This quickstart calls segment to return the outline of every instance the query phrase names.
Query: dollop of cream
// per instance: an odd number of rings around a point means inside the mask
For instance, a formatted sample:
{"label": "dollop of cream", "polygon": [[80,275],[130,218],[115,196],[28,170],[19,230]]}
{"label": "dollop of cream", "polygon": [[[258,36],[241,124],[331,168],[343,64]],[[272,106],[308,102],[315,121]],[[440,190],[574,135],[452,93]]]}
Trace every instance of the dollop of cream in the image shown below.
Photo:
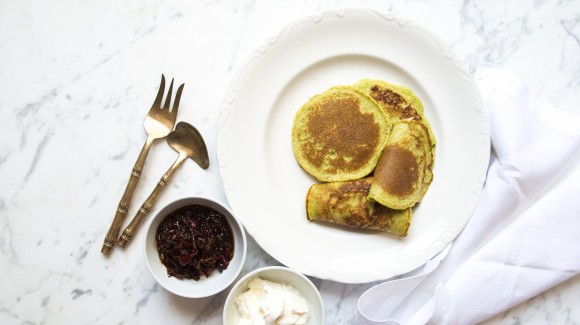
{"label": "dollop of cream", "polygon": [[309,310],[305,300],[298,290],[293,287],[283,283],[278,283],[265,280],[259,277],[253,277],[247,284],[247,290],[237,296],[235,302],[242,317],[238,324],[241,325],[275,325],[298,324],[307,324],[310,316]]}

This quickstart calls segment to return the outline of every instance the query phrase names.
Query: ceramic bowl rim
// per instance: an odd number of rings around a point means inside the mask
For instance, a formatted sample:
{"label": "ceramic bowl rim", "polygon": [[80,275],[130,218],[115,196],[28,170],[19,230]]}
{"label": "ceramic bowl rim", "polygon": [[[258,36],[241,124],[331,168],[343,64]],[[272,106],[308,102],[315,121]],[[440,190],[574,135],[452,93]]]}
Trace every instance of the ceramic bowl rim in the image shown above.
{"label": "ceramic bowl rim", "polygon": [[[164,289],[176,295],[188,298],[201,298],[214,295],[222,291],[232,284],[238,277],[244,266],[247,253],[247,240],[244,228],[241,222],[229,207],[220,200],[206,196],[198,195],[191,195],[178,198],[170,201],[154,211],[153,216],[149,221],[145,227],[145,235],[142,244],[144,247],[144,257],[149,271],[152,276]],[[203,277],[198,281],[211,281],[216,283],[207,290],[201,291],[192,291],[189,285],[185,284],[181,281],[196,281],[194,280],[178,280],[172,277],[167,276],[165,267],[158,261],[156,262],[152,260],[153,256],[158,256],[156,248],[153,252],[149,242],[156,239],[149,239],[154,232],[150,229],[157,226],[165,216],[179,208],[192,204],[201,204],[215,209],[224,214],[230,223],[236,244],[233,262],[224,272],[214,271],[209,278]],[[163,266],[163,272],[159,271],[159,265]],[[238,258],[236,254],[242,254]],[[197,281],[194,283],[202,283]]]}
{"label": "ceramic bowl rim", "polygon": [[[225,325],[228,311],[228,306],[234,306],[233,297],[238,288],[247,283],[248,280],[265,272],[273,270],[291,273],[301,279],[311,290],[315,295],[316,301],[311,302],[316,305],[310,307],[317,307],[318,311],[320,312],[321,324],[324,324],[325,320],[325,310],[323,301],[319,290],[309,278],[303,274],[289,267],[279,265],[277,266],[265,266],[251,271],[242,277],[232,286],[224,303],[222,314],[222,321]],[[312,309],[311,314],[312,316]]]}

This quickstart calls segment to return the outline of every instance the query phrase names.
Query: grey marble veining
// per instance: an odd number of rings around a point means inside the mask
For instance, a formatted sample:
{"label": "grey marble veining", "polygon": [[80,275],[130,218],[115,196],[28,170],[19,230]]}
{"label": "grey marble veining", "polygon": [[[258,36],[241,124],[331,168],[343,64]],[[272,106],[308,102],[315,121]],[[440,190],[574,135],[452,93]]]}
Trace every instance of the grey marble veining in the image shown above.
{"label": "grey marble veining", "polygon": [[[326,10],[354,6],[389,11],[414,19],[440,36],[473,73],[480,62],[497,62],[523,77],[536,97],[561,109],[578,113],[580,86],[580,1],[530,1],[502,3],[479,1],[283,1],[245,0],[236,2],[207,0],[181,3],[162,1],[130,1],[124,2],[76,1],[42,2],[7,0],[0,2],[0,224],[0,324],[123,324],[128,323],[219,324],[227,291],[204,299],[184,299],[171,294],[157,285],[146,268],[141,247],[132,245],[105,258],[99,250],[144,138],[143,119],[154,98],[161,72],[186,85],[178,118],[194,124],[206,138],[211,164],[206,172],[190,161],[179,170],[158,204],[163,205],[174,198],[189,195],[207,195],[225,201],[215,150],[220,108],[233,73],[239,69],[247,56],[292,20]],[[522,324],[535,323],[574,324],[580,322],[579,302],[580,278],[576,277],[488,321],[489,324]],[[328,324],[354,324],[357,300],[362,293],[376,283],[353,285],[313,279],[323,296]],[[162,140],[154,144],[133,200],[131,216],[177,155]],[[244,273],[261,266],[281,264],[266,253],[250,238]],[[141,232],[134,241],[143,240]]]}

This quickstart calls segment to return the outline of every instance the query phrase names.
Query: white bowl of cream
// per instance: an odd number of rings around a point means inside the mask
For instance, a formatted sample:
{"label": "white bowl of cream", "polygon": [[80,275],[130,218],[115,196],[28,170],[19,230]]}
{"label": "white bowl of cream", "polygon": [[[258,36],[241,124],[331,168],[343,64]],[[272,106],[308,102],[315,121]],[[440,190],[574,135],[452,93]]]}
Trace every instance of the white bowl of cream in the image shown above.
{"label": "white bowl of cream", "polygon": [[229,293],[225,303],[223,314],[223,323],[229,325],[264,324],[299,324],[320,325],[324,324],[324,307],[321,296],[316,287],[307,277],[289,268],[280,266],[270,266],[255,270],[247,274],[236,283]]}

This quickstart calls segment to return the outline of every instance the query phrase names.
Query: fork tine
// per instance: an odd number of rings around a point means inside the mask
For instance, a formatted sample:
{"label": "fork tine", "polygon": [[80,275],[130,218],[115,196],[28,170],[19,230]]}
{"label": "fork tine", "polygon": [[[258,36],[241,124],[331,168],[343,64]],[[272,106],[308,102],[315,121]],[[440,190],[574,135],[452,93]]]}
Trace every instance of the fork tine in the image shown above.
{"label": "fork tine", "polygon": [[172,108],[171,113],[174,119],[175,119],[177,114],[180,101],[180,99],[184,86],[184,84],[181,84],[178,89],[176,95],[173,107]]}
{"label": "fork tine", "polygon": [[161,103],[163,96],[165,85],[165,79],[163,73],[158,93],[152,106],[152,108],[159,108],[161,105]]}
{"label": "fork tine", "polygon": [[166,99],[164,103],[163,109],[165,109],[169,110],[169,106],[170,106],[172,95],[172,91],[174,79],[172,79],[171,82],[168,92],[167,98]]}

